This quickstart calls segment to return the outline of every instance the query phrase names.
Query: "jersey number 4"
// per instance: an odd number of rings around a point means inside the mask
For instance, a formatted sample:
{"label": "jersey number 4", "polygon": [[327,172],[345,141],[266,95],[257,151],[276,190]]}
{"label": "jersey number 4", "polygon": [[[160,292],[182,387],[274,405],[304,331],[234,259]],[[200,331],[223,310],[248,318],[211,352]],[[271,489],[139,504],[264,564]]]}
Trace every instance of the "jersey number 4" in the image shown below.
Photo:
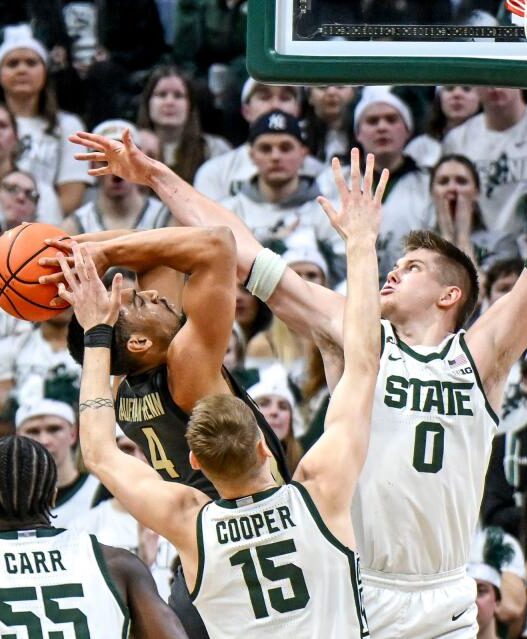
{"label": "jersey number 4", "polygon": [[[75,639],[91,639],[86,616],[77,608],[60,608],[56,600],[72,597],[78,598],[84,596],[82,584],[63,584],[52,586],[45,586],[41,588],[46,618],[57,624],[74,624]],[[41,621],[37,615],[29,611],[22,611],[14,612],[9,602],[37,601],[39,599],[36,587],[20,587],[16,588],[0,588],[0,630],[3,623],[6,627],[23,626],[27,628],[28,637],[32,639],[44,639]],[[64,639],[64,633],[59,631],[49,633],[49,639]],[[18,635],[14,634],[2,634],[2,639],[16,639]]]}
{"label": "jersey number 4", "polygon": [[172,480],[180,476],[175,469],[173,462],[168,457],[153,427],[143,427],[142,430],[148,442],[151,464],[156,471],[164,470]]}
{"label": "jersey number 4", "polygon": [[[310,598],[302,570],[297,566],[291,563],[276,566],[272,559],[283,555],[295,553],[296,549],[293,538],[283,541],[261,545],[255,548],[257,561],[263,577],[273,582],[284,580],[289,580],[293,596],[285,598],[282,588],[278,587],[267,590],[270,603],[273,609],[280,613],[284,613],[304,608],[307,604]],[[232,566],[242,565],[242,573],[249,592],[250,599],[255,616],[258,620],[269,616],[262,585],[259,580],[254,559],[250,549],[243,549],[230,557],[230,562]]]}

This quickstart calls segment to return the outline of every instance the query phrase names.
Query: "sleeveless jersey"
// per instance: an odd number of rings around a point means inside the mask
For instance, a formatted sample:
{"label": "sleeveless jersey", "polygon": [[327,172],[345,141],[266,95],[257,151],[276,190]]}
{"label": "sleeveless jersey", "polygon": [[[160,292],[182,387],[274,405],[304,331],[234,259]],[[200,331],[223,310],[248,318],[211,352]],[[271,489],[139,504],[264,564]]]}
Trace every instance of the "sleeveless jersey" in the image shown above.
{"label": "sleeveless jersey", "polygon": [[55,637],[65,639],[88,637],[92,639],[120,639],[127,636],[129,623],[128,610],[110,576],[100,547],[95,537],[82,533],[53,528],[43,529],[0,532],[0,636],[12,639]]}
{"label": "sleeveless jersey", "polygon": [[353,503],[352,520],[365,574],[370,570],[403,575],[427,575],[445,572],[461,567],[467,562],[472,538],[477,523],[485,476],[498,419],[488,403],[475,365],[464,339],[464,331],[449,335],[436,347],[410,347],[399,339],[390,323],[382,320],[382,352],[374,402],[370,443],[366,463],[360,476]]}
{"label": "sleeveless jersey", "polygon": [[362,589],[358,556],[336,539],[326,527],[307,490],[301,484],[293,483],[235,500],[220,500],[206,504],[200,513],[197,526],[199,557],[196,585],[191,596],[212,638],[219,639],[289,637],[296,639],[356,639],[370,637],[362,604]]}
{"label": "sleeveless jersey", "polygon": [[[171,217],[170,212],[164,204],[155,198],[148,197],[134,224],[131,228],[139,230],[146,230],[164,227],[170,223]],[[95,202],[89,202],[73,213],[73,218],[79,228],[79,233],[89,233],[102,231],[106,230],[104,219]]]}
{"label": "sleeveless jersey", "polygon": [[[128,376],[119,386],[116,401],[116,420],[127,436],[139,445],[152,466],[165,480],[178,481],[198,489],[215,500],[219,495],[212,484],[201,472],[192,469],[189,462],[189,449],[185,436],[189,415],[174,402],[168,386],[167,369],[165,365],[151,371],[133,376]],[[224,373],[235,395],[244,401],[253,412],[276,462],[272,471],[276,481],[280,484],[290,480],[290,476],[281,444],[254,402],[224,368]]]}

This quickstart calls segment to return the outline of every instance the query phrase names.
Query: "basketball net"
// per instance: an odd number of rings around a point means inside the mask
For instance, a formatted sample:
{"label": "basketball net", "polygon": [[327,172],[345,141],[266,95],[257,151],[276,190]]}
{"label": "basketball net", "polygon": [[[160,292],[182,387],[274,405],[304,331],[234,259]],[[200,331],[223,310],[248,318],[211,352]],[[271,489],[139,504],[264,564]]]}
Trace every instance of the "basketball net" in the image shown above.
{"label": "basketball net", "polygon": [[519,26],[523,26],[526,38],[527,38],[527,17],[526,4],[527,0],[506,0],[506,9],[511,12],[511,21]]}

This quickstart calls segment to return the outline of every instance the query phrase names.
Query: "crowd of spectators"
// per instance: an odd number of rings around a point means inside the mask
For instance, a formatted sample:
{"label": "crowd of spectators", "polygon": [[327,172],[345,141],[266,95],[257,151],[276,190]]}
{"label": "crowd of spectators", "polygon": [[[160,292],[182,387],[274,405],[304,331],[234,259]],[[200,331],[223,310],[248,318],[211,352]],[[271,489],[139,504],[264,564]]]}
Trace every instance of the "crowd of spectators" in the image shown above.
{"label": "crowd of spectators", "polygon": [[[246,0],[29,0],[17,3],[0,1],[0,22],[4,35],[0,50],[0,227],[3,232],[23,222],[40,221],[59,225],[70,234],[119,229],[153,229],[176,224],[169,210],[150,193],[115,176],[88,177],[85,165],[76,161],[68,135],[84,129],[119,139],[127,128],[138,146],[239,216],[261,242],[278,253],[305,279],[344,291],[344,246],[315,199],[320,195],[337,200],[330,164],[334,155],[347,164],[353,145],[375,154],[377,180],[385,167],[392,174],[384,199],[378,249],[381,280],[385,278],[400,254],[401,240],[412,229],[433,229],[468,253],[476,261],[483,286],[476,314],[481,314],[512,287],[527,257],[527,108],[523,90],[511,88],[452,86],[424,87],[268,86],[246,77],[245,61]],[[69,311],[36,326],[0,313],[0,435],[16,431],[41,441],[53,455],[58,466],[59,494],[56,523],[100,533],[104,540],[136,551],[152,566],[162,593],[168,593],[168,572],[176,551],[144,530],[85,473],[76,455],[76,415],[80,370],[67,351],[66,336]],[[293,333],[240,284],[236,307],[236,320],[224,364],[253,397],[282,442],[291,469],[321,433],[329,395],[320,356],[314,344]],[[474,576],[493,587],[496,600],[488,606],[498,636],[525,637],[525,571],[527,464],[527,364],[520,360],[511,374],[503,404],[502,425],[495,442],[472,560]],[[374,0],[354,3],[357,21],[439,22],[483,10],[498,16],[502,2],[462,0],[439,3],[408,2],[388,3]],[[479,565],[487,562],[489,526],[503,528],[510,556],[491,576]],[[421,15],[423,7],[447,8],[449,18]],[[136,445],[119,433],[121,449],[140,456]],[[327,2],[324,9],[334,16],[342,3]],[[400,13],[389,18],[388,5]]]}

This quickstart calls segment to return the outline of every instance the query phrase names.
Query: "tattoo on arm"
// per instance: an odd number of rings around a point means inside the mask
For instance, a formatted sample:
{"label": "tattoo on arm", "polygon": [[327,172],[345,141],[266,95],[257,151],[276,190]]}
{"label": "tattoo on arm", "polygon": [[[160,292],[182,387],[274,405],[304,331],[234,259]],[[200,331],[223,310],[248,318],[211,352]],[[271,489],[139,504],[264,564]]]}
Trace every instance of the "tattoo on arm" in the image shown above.
{"label": "tattoo on arm", "polygon": [[90,399],[84,402],[80,403],[79,408],[79,413],[87,409],[92,408],[96,410],[102,408],[108,407],[113,409],[113,400],[106,398],[96,398],[92,400]]}

